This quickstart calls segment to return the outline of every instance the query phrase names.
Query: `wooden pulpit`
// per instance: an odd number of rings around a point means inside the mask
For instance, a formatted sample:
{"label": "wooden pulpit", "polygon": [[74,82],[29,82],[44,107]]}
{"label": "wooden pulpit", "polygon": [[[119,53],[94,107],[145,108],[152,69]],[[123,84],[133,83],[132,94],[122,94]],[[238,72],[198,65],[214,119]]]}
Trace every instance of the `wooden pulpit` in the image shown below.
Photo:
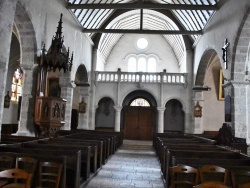
{"label": "wooden pulpit", "polygon": [[65,121],[66,100],[64,99],[53,97],[38,97],[35,112],[35,123],[39,126],[40,136],[41,137],[54,137],[55,133],[64,125]]}

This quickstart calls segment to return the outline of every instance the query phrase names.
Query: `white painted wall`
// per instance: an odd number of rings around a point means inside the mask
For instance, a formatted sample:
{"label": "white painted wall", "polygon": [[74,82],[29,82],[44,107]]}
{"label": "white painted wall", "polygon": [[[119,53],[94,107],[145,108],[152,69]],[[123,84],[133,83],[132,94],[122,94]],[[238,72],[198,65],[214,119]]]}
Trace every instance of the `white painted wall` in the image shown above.
{"label": "white painted wall", "polygon": [[[230,43],[228,50],[228,62],[231,63],[232,61],[233,46],[237,36],[239,28],[244,16],[248,10],[250,6],[250,0],[227,0],[225,4],[216,12],[208,26],[204,31],[204,32],[195,46],[194,67],[194,74],[196,75],[201,58],[204,53],[207,49],[214,49],[217,53],[220,59],[220,62],[223,62],[222,57],[222,51],[221,49],[223,45],[225,39],[227,38]],[[225,70],[225,76],[230,79],[230,72]],[[195,76],[194,79],[195,81]]]}
{"label": "white painted wall", "polygon": [[204,85],[209,87],[212,89],[209,91],[203,92],[203,98],[205,100],[201,103],[203,108],[202,123],[204,132],[205,131],[217,131],[221,128],[223,123],[225,122],[225,118],[224,111],[225,111],[224,106],[225,101],[220,101],[219,98],[219,76],[220,64],[218,58],[218,56],[216,56],[209,66],[205,76]]}
{"label": "white painted wall", "polygon": [[[180,71],[178,66],[178,62],[174,53],[172,49],[163,36],[157,35],[151,35],[129,34],[124,34],[120,39],[114,47],[107,60],[105,67],[105,71],[117,71],[118,68],[121,68],[121,71],[127,72],[128,71],[127,67],[127,63],[123,60],[125,59],[127,55],[132,54],[147,54],[145,55],[153,54],[157,55],[161,61],[157,64],[157,68],[156,72],[162,72],[164,68],[165,69],[169,72],[179,73]],[[136,45],[137,40],[142,37],[146,38],[149,42],[149,44],[148,48],[142,51],[137,48]]]}

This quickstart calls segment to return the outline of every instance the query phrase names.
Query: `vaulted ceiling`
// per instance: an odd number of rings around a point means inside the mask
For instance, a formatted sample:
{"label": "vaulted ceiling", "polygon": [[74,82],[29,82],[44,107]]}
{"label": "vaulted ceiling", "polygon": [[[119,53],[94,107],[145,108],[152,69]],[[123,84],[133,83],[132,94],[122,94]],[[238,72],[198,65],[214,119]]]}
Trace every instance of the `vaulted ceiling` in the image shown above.
{"label": "vaulted ceiling", "polygon": [[73,12],[79,22],[83,27],[82,31],[88,34],[92,39],[106,60],[113,47],[123,34],[129,33],[150,34],[159,34],[164,36],[164,37],[172,47],[179,61],[182,57],[185,50],[185,46],[183,40],[183,35],[187,35],[193,44],[203,32],[204,29],[210,20],[214,13],[218,10],[225,0],[136,0],[69,0],[67,8]]}

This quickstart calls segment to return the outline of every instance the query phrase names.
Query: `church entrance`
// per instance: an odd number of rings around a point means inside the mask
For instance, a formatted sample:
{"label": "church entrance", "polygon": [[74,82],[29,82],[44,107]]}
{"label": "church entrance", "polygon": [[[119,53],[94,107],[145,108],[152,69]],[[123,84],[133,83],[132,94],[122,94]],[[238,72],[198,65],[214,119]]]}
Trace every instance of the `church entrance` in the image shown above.
{"label": "church entrance", "polygon": [[126,139],[139,140],[152,140],[153,135],[153,131],[154,121],[155,120],[154,115],[154,109],[155,108],[151,107],[129,106],[124,108],[124,138]]}

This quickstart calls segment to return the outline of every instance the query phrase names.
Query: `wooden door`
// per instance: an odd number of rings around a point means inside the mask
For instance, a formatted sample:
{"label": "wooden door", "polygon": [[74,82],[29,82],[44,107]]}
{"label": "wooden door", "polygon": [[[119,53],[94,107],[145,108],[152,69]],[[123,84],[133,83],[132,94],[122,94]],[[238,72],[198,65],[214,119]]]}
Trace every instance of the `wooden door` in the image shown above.
{"label": "wooden door", "polygon": [[142,140],[151,140],[153,136],[153,131],[154,119],[154,111],[152,107],[126,107],[124,110],[124,137],[125,139]]}

